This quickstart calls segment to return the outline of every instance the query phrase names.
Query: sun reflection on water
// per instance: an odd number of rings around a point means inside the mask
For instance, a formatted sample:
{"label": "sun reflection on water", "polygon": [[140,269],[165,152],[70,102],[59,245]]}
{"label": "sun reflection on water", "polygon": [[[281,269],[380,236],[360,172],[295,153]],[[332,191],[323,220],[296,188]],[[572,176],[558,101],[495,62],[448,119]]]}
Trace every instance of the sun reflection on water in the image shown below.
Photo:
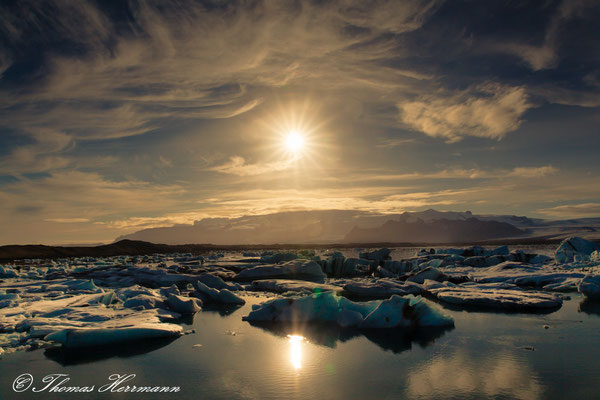
{"label": "sun reflection on water", "polygon": [[306,339],[302,336],[298,335],[288,335],[288,339],[290,344],[290,361],[294,369],[297,370],[302,367],[302,346],[301,348],[302,342]]}

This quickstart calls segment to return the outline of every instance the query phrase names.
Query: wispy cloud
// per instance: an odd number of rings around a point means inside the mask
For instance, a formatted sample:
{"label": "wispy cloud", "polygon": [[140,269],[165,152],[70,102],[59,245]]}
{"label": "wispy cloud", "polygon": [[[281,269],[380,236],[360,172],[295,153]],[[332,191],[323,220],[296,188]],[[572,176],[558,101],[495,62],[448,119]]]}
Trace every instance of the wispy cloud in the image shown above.
{"label": "wispy cloud", "polygon": [[583,204],[564,205],[548,208],[541,209],[537,210],[538,213],[554,217],[561,218],[593,217],[600,217],[600,203],[581,203]]}
{"label": "wispy cloud", "polygon": [[212,171],[240,176],[253,176],[273,172],[282,171],[288,169],[293,166],[294,162],[293,157],[287,160],[267,163],[247,163],[243,157],[239,156],[232,156],[228,161],[220,165],[208,168],[209,171]]}
{"label": "wispy cloud", "polygon": [[90,219],[86,218],[51,218],[43,220],[49,222],[66,223],[83,223],[90,222]]}
{"label": "wispy cloud", "polygon": [[486,84],[455,93],[439,93],[423,96],[416,100],[412,101],[399,102],[400,118],[402,122],[411,128],[431,136],[445,138],[450,141],[456,141],[466,136],[471,136],[495,139],[500,139],[510,132],[514,131],[520,126],[522,115],[533,106],[528,99],[525,89],[521,87],[511,87],[494,84]]}

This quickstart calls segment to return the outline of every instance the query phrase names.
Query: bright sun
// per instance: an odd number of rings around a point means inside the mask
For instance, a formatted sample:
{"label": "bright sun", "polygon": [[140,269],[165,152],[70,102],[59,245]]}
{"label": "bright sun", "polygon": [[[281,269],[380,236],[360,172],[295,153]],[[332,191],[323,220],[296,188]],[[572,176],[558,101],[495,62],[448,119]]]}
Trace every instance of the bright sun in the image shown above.
{"label": "bright sun", "polygon": [[285,139],[285,145],[288,150],[294,153],[299,153],[303,149],[304,145],[304,137],[297,131],[290,131]]}

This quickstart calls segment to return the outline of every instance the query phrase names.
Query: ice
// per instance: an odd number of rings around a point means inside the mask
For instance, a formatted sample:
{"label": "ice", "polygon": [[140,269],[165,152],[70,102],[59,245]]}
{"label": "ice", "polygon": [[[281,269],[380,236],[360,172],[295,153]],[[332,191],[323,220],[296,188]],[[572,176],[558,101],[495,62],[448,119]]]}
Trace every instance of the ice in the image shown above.
{"label": "ice", "polygon": [[593,275],[589,274],[582,279],[578,285],[578,291],[584,295],[588,299],[596,301],[600,300],[600,275]]}
{"label": "ice", "polygon": [[269,264],[276,264],[282,262],[289,261],[299,258],[296,254],[289,252],[285,253],[280,253],[268,254],[261,256],[260,260],[262,263]]}
{"label": "ice", "polygon": [[282,278],[293,279],[299,279],[322,280],[326,278],[326,274],[322,270],[320,265],[313,261],[303,260],[299,259],[275,265],[263,265],[244,269],[236,275],[235,280],[248,281],[260,279]]}
{"label": "ice", "polygon": [[142,309],[146,309],[165,308],[165,303],[162,297],[142,294],[137,295],[128,299],[123,303],[123,307],[128,308]]}
{"label": "ice", "polygon": [[198,280],[207,286],[216,289],[220,290],[222,289],[226,289],[234,291],[241,290],[241,286],[236,283],[230,283],[226,282],[222,279],[214,274],[208,273],[203,273],[198,276]]}
{"label": "ice", "polygon": [[297,292],[306,291],[310,292],[317,291],[340,291],[343,289],[337,286],[307,281],[297,280],[281,280],[256,280],[252,282],[252,290],[275,292],[281,293],[290,291]]}
{"label": "ice", "polygon": [[555,253],[555,259],[557,263],[564,263],[590,260],[592,252],[600,250],[600,246],[595,243],[579,237],[574,236],[566,239],[560,244]]}
{"label": "ice", "polygon": [[181,314],[193,314],[201,310],[201,301],[197,299],[193,298],[170,294],[167,299],[166,302],[169,308],[174,311]]}
{"label": "ice", "polygon": [[464,284],[455,286],[428,290],[440,300],[452,304],[461,305],[476,306],[495,309],[503,309],[519,311],[526,311],[559,308],[562,304],[562,298],[555,294],[524,290],[519,288],[501,289],[493,286],[482,284]]}
{"label": "ice", "polygon": [[418,283],[405,283],[387,279],[380,279],[373,281],[362,281],[350,282],[343,286],[344,292],[351,296],[371,298],[386,298],[395,294],[401,295],[414,294],[421,294],[424,290]]}
{"label": "ice", "polygon": [[343,309],[338,313],[337,323],[340,327],[344,328],[353,327],[357,326],[361,324],[364,318],[362,314],[358,312],[347,309]]}
{"label": "ice", "polygon": [[342,327],[357,327],[363,329],[409,327],[413,328],[447,326],[453,325],[452,319],[435,310],[424,298],[411,296],[403,297],[394,295],[390,299],[382,301],[374,301],[363,304],[354,302],[330,292],[325,292],[297,298],[283,299],[276,299],[254,306],[252,311],[243,319],[247,321],[280,322],[288,323],[309,322],[324,322],[335,323]]}
{"label": "ice", "polygon": [[54,342],[60,343],[67,348],[73,348],[97,346],[101,346],[127,342],[131,342],[142,339],[177,337],[182,335],[183,331],[182,327],[178,325],[158,322],[144,321],[140,321],[138,317],[130,319],[125,319],[117,323],[100,324],[93,328],[83,328],[79,329],[75,328],[64,329],[45,336],[44,340]]}
{"label": "ice", "polygon": [[427,279],[436,281],[441,282],[449,280],[449,276],[442,272],[436,268],[428,267],[423,270],[408,278],[406,282],[413,282],[421,284]]}
{"label": "ice", "polygon": [[359,253],[359,258],[379,262],[390,259],[390,253],[391,251],[387,248],[382,248],[380,249],[375,251],[369,252],[365,252]]}
{"label": "ice", "polygon": [[423,298],[419,296],[415,297],[411,295],[404,297],[394,295],[389,299],[384,301],[371,313],[364,320],[359,327],[364,328],[383,328],[406,327],[441,327],[454,325],[452,318],[444,315],[438,310],[429,305]]}
{"label": "ice", "polygon": [[196,297],[207,303],[214,302],[212,303],[231,304],[245,304],[245,300],[238,296],[233,293],[227,289],[223,289],[219,290],[211,288],[199,281],[194,284],[196,291],[192,294]]}
{"label": "ice", "polygon": [[4,279],[7,278],[14,278],[18,276],[17,272],[12,268],[7,266],[0,266],[0,278]]}

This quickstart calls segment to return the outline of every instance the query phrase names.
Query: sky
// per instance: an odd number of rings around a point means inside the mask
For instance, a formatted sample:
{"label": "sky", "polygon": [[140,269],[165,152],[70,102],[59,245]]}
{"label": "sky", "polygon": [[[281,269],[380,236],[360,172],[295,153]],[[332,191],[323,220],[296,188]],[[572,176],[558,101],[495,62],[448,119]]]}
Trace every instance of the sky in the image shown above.
{"label": "sky", "polygon": [[[545,1],[380,1],[376,0],[302,1],[24,1],[0,2],[0,244],[109,242],[118,236],[146,228],[190,223],[204,218],[235,217],[293,210],[336,209],[394,213],[432,208],[487,214],[512,214],[554,219],[600,216],[600,112],[600,4],[593,0]],[[304,145],[296,149],[287,145],[289,134],[298,136]]]}

